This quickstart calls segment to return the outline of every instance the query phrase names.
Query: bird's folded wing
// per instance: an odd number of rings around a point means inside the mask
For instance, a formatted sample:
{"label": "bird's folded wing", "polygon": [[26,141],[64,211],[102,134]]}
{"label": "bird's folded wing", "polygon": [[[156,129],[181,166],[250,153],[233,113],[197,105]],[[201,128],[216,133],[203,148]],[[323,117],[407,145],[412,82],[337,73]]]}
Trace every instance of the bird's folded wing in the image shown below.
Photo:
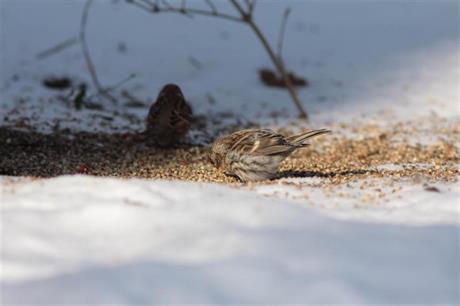
{"label": "bird's folded wing", "polygon": [[269,135],[262,135],[262,137],[256,138],[250,151],[250,154],[255,155],[272,155],[281,154],[289,152],[293,150],[293,146],[287,143],[281,135],[277,134],[271,134]]}
{"label": "bird's folded wing", "polygon": [[282,155],[286,153],[290,153],[295,147],[288,145],[272,145],[265,147],[261,147],[251,152],[252,155]]}

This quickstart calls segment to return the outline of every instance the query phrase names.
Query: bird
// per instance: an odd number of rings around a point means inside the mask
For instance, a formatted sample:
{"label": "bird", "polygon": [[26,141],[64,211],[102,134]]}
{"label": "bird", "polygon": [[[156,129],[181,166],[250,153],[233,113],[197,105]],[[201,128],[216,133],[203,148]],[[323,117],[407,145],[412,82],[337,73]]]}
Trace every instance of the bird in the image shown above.
{"label": "bird", "polygon": [[146,134],[152,139],[154,143],[162,147],[168,147],[178,143],[179,141],[183,139],[191,125],[192,109],[185,99],[183,94],[179,86],[175,84],[167,84],[161,89],[155,102],[151,106],[146,121]]}
{"label": "bird", "polygon": [[244,129],[219,138],[214,141],[210,147],[209,158],[210,162],[219,170],[223,170],[225,175],[234,177],[244,182],[268,180],[276,177],[281,162],[297,149],[305,147],[309,145],[306,140],[319,135],[332,132],[326,129],[319,129],[291,136],[284,136],[269,129]]}

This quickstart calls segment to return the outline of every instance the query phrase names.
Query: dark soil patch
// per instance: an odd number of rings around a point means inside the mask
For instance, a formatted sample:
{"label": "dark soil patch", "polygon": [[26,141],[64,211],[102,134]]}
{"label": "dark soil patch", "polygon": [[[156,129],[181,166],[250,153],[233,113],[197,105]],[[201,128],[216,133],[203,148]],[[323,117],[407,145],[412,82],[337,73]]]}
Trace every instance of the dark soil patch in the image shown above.
{"label": "dark soil patch", "polygon": [[[278,75],[273,71],[269,69],[264,68],[259,70],[259,77],[263,84],[269,87],[271,87],[286,88],[287,86],[285,81],[282,77]],[[288,72],[288,77],[293,85],[299,87],[304,87],[309,85],[307,80],[290,72],[289,74]]]}
{"label": "dark soil patch", "polygon": [[64,90],[72,87],[72,82],[70,78],[66,77],[53,77],[55,76],[44,78],[42,82],[43,86],[49,89],[58,90]]}

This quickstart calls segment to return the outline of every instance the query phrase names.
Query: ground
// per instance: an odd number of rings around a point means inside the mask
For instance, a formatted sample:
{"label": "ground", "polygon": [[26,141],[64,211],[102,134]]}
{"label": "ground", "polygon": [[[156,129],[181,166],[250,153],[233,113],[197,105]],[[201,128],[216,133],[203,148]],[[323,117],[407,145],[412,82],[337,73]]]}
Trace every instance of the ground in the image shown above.
{"label": "ground", "polygon": [[[83,5],[80,1],[39,2],[1,1],[0,197],[2,216],[1,294],[3,303],[72,304],[265,303],[444,303],[459,304],[459,146],[460,140],[458,3],[454,1],[434,2],[290,1],[261,3],[256,9],[256,19],[274,45],[284,7],[292,6],[283,53],[288,67],[310,84],[297,90],[310,116],[310,121],[296,119],[296,111],[285,90],[266,87],[258,78],[258,69],[272,66],[267,55],[251,31],[243,25],[212,18],[171,15],[151,15],[121,1],[96,2],[91,11],[88,26],[88,43],[103,84],[110,87],[129,77],[129,81],[114,90],[115,104],[95,94],[76,39]],[[283,163],[278,179],[256,183],[241,183],[216,171],[207,160],[208,145],[216,136],[247,127],[265,127],[287,134],[315,128],[329,128],[333,133],[313,140],[310,146],[295,153]],[[147,143],[142,133],[148,108],[160,88],[169,81],[179,84],[194,110],[195,120],[187,138],[175,148],[161,149]],[[76,104],[81,84],[86,84],[90,103]],[[50,89],[49,78],[64,78],[63,90]],[[46,51],[64,41],[70,46],[56,53]],[[218,2],[218,9],[232,11],[224,2]]]}

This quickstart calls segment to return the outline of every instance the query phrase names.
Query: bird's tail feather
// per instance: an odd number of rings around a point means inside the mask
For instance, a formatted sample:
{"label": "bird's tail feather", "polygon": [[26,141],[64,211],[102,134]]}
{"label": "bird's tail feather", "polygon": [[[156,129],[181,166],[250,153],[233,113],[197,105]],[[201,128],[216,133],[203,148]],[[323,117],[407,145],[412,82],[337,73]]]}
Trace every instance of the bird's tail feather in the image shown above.
{"label": "bird's tail feather", "polygon": [[310,138],[320,135],[328,133],[331,133],[331,131],[326,129],[317,129],[319,130],[314,130],[304,133],[288,137],[287,139],[290,144],[297,146],[304,146],[309,144],[304,143],[304,141]]}

